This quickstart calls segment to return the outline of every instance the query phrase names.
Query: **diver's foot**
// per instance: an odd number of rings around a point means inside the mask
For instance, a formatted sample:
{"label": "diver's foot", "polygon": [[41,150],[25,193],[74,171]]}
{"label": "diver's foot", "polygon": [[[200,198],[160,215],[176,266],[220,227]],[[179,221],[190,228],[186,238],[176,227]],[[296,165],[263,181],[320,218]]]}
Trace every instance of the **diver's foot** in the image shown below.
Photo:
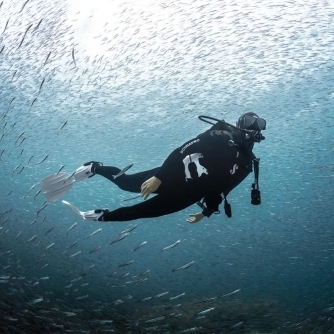
{"label": "diver's foot", "polygon": [[84,164],[75,171],[74,178],[76,182],[82,181],[95,175],[95,171],[96,167],[101,166],[103,166],[103,163],[94,161],[91,161]]}
{"label": "diver's foot", "polygon": [[109,212],[109,210],[107,209],[98,209],[94,210],[88,211],[83,214],[83,218],[86,220],[95,221],[105,221],[104,218],[104,214]]}

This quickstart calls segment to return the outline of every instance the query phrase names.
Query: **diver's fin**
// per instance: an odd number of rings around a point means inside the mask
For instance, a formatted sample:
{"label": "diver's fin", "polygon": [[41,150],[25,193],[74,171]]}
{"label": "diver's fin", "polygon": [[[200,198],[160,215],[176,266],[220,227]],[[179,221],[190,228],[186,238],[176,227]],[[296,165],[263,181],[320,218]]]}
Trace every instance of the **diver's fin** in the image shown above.
{"label": "diver's fin", "polygon": [[66,201],[62,200],[62,203],[65,205],[79,217],[82,219],[86,219],[84,217],[85,212],[82,212],[75,207],[73,205]]}
{"label": "diver's fin", "polygon": [[71,177],[68,173],[64,172],[59,172],[61,173],[53,174],[45,178],[40,181],[41,189],[42,194],[51,202],[55,202],[56,201],[67,193],[72,187],[75,180],[71,178]]}
{"label": "diver's fin", "polygon": [[74,176],[75,181],[78,182],[86,179],[93,176],[95,174],[91,172],[92,165],[91,164],[87,166],[84,165],[80,167],[75,171]]}
{"label": "diver's fin", "polygon": [[75,181],[77,182],[90,178],[96,174],[94,172],[97,166],[103,166],[103,163],[95,161],[91,161],[84,164],[75,171],[74,176]]}

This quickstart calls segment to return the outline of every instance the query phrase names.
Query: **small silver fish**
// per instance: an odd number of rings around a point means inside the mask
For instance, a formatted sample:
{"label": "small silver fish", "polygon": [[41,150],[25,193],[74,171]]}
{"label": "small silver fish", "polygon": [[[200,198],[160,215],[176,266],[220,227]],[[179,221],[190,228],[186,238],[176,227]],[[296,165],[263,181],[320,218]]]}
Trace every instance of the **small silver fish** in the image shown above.
{"label": "small silver fish", "polygon": [[243,324],[243,321],[241,321],[236,324],[230,327],[230,329],[232,329],[238,327]]}
{"label": "small silver fish", "polygon": [[34,196],[34,202],[36,198],[41,192],[41,188]]}
{"label": "small silver fish", "polygon": [[37,94],[39,95],[41,91],[43,85],[45,81],[45,78],[44,78],[41,83],[39,89],[38,93]]}
{"label": "small silver fish", "polygon": [[77,313],[69,312],[65,312],[63,313],[67,316],[75,316],[76,314]]}
{"label": "small silver fish", "polygon": [[216,308],[215,307],[211,307],[211,308],[201,311],[195,314],[195,318],[197,316],[203,315],[212,311]]}
{"label": "small silver fish", "polygon": [[15,75],[17,72],[17,71],[16,69],[11,79],[12,82]]}
{"label": "small silver fish", "polygon": [[118,278],[117,279],[117,280],[121,280],[128,276],[129,274],[129,272],[123,275]]}
{"label": "small silver fish", "polygon": [[24,170],[25,166],[23,166],[19,172],[16,174],[18,175]]}
{"label": "small silver fish", "polygon": [[61,276],[63,277],[69,277],[73,272],[74,271],[71,271],[67,274]]}
{"label": "small silver fish", "polygon": [[26,242],[32,242],[39,236],[35,235]]}
{"label": "small silver fish", "polygon": [[32,186],[28,191],[23,198],[24,199],[29,195],[31,191],[35,188],[36,184]]}
{"label": "small silver fish", "polygon": [[0,159],[5,151],[5,148],[4,150],[3,148],[0,154]]}
{"label": "small silver fish", "polygon": [[35,164],[38,165],[44,162],[49,156],[49,154],[47,154],[42,160]]}
{"label": "small silver fish", "polygon": [[44,203],[42,207],[37,211],[37,215],[48,206],[48,203]]}
{"label": "small silver fish", "polygon": [[44,235],[46,235],[51,232],[54,228],[55,227],[50,227],[45,233]]}
{"label": "small silver fish", "polygon": [[21,156],[24,150],[23,148],[17,158]]}
{"label": "small silver fish", "polygon": [[170,292],[164,292],[159,294],[155,296],[153,297],[155,298],[159,298],[169,293]]}
{"label": "small silver fish", "polygon": [[74,47],[72,50],[72,56],[75,67],[76,67],[76,63],[74,55]]}
{"label": "small silver fish", "polygon": [[21,230],[16,237],[16,239],[18,239],[22,233]]}
{"label": "small silver fish", "polygon": [[131,200],[141,197],[140,193],[139,195],[138,195],[124,199],[123,198],[122,202],[132,201]]}
{"label": "small silver fish", "polygon": [[176,268],[171,271],[174,272],[180,270],[186,269],[193,265],[195,262],[196,261],[192,261],[182,266]]}
{"label": "small silver fish", "polygon": [[30,0],[28,0],[24,3],[23,7],[22,7],[20,12],[18,13],[21,13],[25,7],[26,5]]}
{"label": "small silver fish", "polygon": [[96,265],[94,264],[89,267],[83,270],[86,271],[87,271],[91,269]]}
{"label": "small silver fish", "polygon": [[58,170],[56,174],[59,174],[61,170],[66,166],[64,165],[63,164],[59,170]]}
{"label": "small silver fish", "polygon": [[30,226],[36,223],[37,220],[35,219],[28,225]]}
{"label": "small silver fish", "polygon": [[125,262],[117,266],[117,267],[121,267],[130,265],[130,264],[134,263],[134,260],[130,260],[130,261]]}
{"label": "small silver fish", "polygon": [[121,234],[125,234],[130,232],[134,230],[138,225],[139,224],[136,224],[127,229],[119,233]]}
{"label": "small silver fish", "polygon": [[240,289],[236,289],[238,290],[233,291],[222,296],[220,297],[224,297],[232,295],[239,292],[240,291],[242,290]]}
{"label": "small silver fish", "polygon": [[18,47],[19,48],[20,48],[24,40],[26,35],[30,28],[31,28],[32,24],[30,24],[28,28],[26,30],[26,32],[25,32],[23,37]]}
{"label": "small silver fish", "polygon": [[70,249],[76,245],[78,241],[73,242],[70,246],[69,246],[65,249]]}
{"label": "small silver fish", "polygon": [[43,297],[39,298],[37,298],[33,300],[31,300],[28,304],[32,305],[43,301]]}
{"label": "small silver fish", "polygon": [[38,29],[40,25],[43,20],[43,17],[39,22],[35,29],[34,28],[34,32]]}
{"label": "small silver fish", "polygon": [[28,166],[31,160],[34,156],[33,154],[29,159],[28,162]]}
{"label": "small silver fish", "polygon": [[4,29],[2,33],[3,34],[7,28],[9,21],[9,19],[8,19]]}
{"label": "small silver fish", "polygon": [[64,183],[68,180],[70,179],[75,175],[76,171],[74,171],[64,182]]}
{"label": "small silver fish", "polygon": [[181,241],[181,239],[178,240],[174,243],[162,249],[161,251],[167,250],[172,248],[179,244]]}
{"label": "small silver fish", "polygon": [[93,253],[97,251],[102,247],[100,246],[98,246],[98,247],[90,251],[89,253]]}
{"label": "small silver fish", "polygon": [[67,122],[67,119],[58,130],[57,135],[58,135],[61,130],[66,126]]}
{"label": "small silver fish", "polygon": [[184,293],[182,293],[176,296],[169,298],[170,301],[173,300],[177,299],[185,295],[185,291]]}
{"label": "small silver fish", "polygon": [[82,252],[80,251],[77,252],[69,256],[69,258],[72,258],[77,256]]}
{"label": "small silver fish", "polygon": [[96,234],[102,231],[102,228],[99,228],[99,229],[90,234],[87,238],[91,238],[90,237],[95,235]]}
{"label": "small silver fish", "polygon": [[145,241],[143,242],[137,246],[133,249],[133,252],[137,250],[146,244],[147,244],[147,241]]}
{"label": "small silver fish", "polygon": [[137,275],[132,276],[133,278],[143,276],[150,272],[150,270],[146,270],[146,271],[141,273]]}
{"label": "small silver fish", "polygon": [[166,319],[165,318],[165,316],[161,316],[156,318],[155,318],[147,320],[147,321],[144,322],[146,323],[150,323],[162,320]]}
{"label": "small silver fish", "polygon": [[15,142],[15,146],[16,144],[19,140],[26,132],[24,131],[21,133],[20,133]]}
{"label": "small silver fish", "polygon": [[135,164],[133,163],[127,166],[116,175],[112,175],[113,177],[113,179],[115,179],[121,176]]}
{"label": "small silver fish", "polygon": [[45,66],[45,65],[47,62],[51,54],[51,51],[50,51],[45,61],[43,66]]}
{"label": "small silver fish", "polygon": [[30,106],[29,112],[37,99],[37,97],[35,97],[32,102]]}
{"label": "small silver fish", "polygon": [[73,228],[77,226],[78,223],[77,222],[73,224],[67,231],[67,236],[68,234]]}
{"label": "small silver fish", "polygon": [[74,283],[82,279],[83,277],[84,276],[79,276],[79,277],[70,281],[70,283]]}
{"label": "small silver fish", "polygon": [[46,251],[47,250],[54,246],[55,244],[55,242],[52,243],[46,247]]}
{"label": "small silver fish", "polygon": [[122,240],[130,234],[131,233],[125,233],[121,235],[116,239],[109,244],[111,245]]}
{"label": "small silver fish", "polygon": [[14,173],[18,168],[19,168],[21,164],[18,165],[14,168],[12,172],[12,177]]}
{"label": "small silver fish", "polygon": [[84,295],[86,296],[82,296],[75,298],[76,300],[80,300],[88,298],[88,295]]}
{"label": "small silver fish", "polygon": [[154,297],[147,297],[145,298],[144,298],[140,301],[147,301],[152,299]]}
{"label": "small silver fish", "polygon": [[[190,333],[197,332],[203,329],[203,327],[191,327],[193,328],[190,328],[177,332],[181,334]],[[182,316],[182,314],[178,314],[173,317],[178,317]]]}

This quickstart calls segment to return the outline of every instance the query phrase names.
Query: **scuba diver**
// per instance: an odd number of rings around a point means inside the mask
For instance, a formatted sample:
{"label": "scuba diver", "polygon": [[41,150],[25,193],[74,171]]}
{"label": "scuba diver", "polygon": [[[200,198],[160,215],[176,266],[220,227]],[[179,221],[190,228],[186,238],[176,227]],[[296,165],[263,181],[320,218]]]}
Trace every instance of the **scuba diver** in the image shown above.
{"label": "scuba diver", "polygon": [[[198,116],[201,120],[213,125],[211,128],[185,143],[173,151],[160,167],[130,175],[124,174],[133,164],[126,167],[122,170],[116,167],[106,166],[99,162],[91,161],[78,168],[72,175],[62,172],[49,176],[41,181],[42,192],[48,200],[55,201],[64,195],[75,183],[97,175],[101,175],[114,183],[123,190],[140,194],[126,200],[143,197],[144,201],[131,206],[122,207],[112,211],[105,209],[97,209],[85,212],[81,211],[66,201],[61,201],[83,220],[100,221],[128,221],[143,218],[151,218],[167,215],[184,209],[196,203],[202,208],[201,212],[189,215],[188,222],[195,223],[206,217],[219,213],[219,206],[224,199],[224,209],[227,216],[232,217],[230,205],[227,201],[227,195],[254,170],[255,177],[251,193],[251,203],[257,205],[261,203],[258,181],[259,171],[259,158],[256,158],[252,151],[254,144],[266,138],[260,132],[266,128],[266,121],[253,112],[248,112],[239,117],[235,126],[218,119],[207,116]],[[157,195],[147,200],[150,194]]]}

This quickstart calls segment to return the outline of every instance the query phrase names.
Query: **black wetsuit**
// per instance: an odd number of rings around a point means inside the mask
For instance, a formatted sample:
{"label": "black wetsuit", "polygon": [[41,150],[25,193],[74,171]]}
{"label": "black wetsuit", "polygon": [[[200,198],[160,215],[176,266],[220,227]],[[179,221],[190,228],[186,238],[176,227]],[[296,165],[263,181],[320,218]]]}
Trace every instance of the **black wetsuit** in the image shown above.
{"label": "black wetsuit", "polygon": [[[120,172],[119,168],[107,166],[99,166],[95,169],[95,173],[106,177],[122,189],[131,192],[140,193],[142,183],[154,175],[162,181],[154,197],[135,205],[120,208],[110,212],[106,212],[103,217],[104,221],[124,221],[162,216],[182,210],[203,199],[208,209],[202,212],[209,217],[212,213],[218,211],[219,205],[229,192],[245,179],[252,170],[252,157],[242,144],[244,136],[244,132],[224,126],[222,123],[218,123],[205,132],[186,142],[170,154],[161,167],[130,175],[123,175],[115,179],[112,177]],[[235,145],[231,144],[232,139]]]}

